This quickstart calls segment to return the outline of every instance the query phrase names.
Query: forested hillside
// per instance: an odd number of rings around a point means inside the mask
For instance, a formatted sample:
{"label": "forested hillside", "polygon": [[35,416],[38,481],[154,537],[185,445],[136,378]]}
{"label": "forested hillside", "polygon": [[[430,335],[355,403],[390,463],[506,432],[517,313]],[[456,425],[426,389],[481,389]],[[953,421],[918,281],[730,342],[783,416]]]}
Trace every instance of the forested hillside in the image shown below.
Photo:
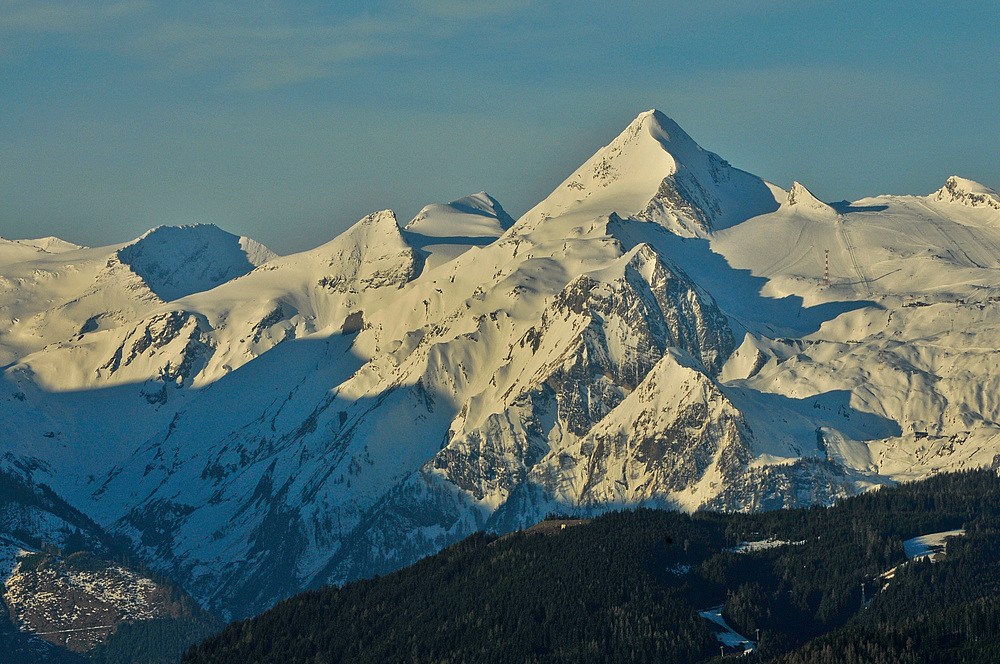
{"label": "forested hillside", "polygon": [[[834,506],[746,515],[686,514],[644,509],[610,514],[585,522],[554,520],[505,537],[481,533],[391,575],[297,595],[252,620],[235,623],[185,654],[182,663],[321,662],[696,662],[741,653],[742,647],[722,647],[700,611],[720,604],[727,624],[756,644],[757,661],[803,662],[896,661],[988,661],[999,612],[995,596],[1000,585],[1000,547],[996,538],[1000,516],[1000,480],[993,471],[981,470],[940,476],[862,495]],[[907,560],[903,542],[917,536],[965,528],[965,536],[948,539],[947,555],[935,563]]]}

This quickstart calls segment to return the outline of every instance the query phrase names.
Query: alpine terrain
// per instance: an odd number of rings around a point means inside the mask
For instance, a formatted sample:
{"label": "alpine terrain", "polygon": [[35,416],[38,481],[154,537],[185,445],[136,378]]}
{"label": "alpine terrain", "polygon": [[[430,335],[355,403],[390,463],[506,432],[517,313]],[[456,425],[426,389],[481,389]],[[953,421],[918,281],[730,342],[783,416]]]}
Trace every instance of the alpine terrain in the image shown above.
{"label": "alpine terrain", "polygon": [[586,517],[628,505],[747,512],[820,503],[945,470],[1000,465],[1000,284],[1000,193],[953,176],[932,194],[825,203],[797,182],[786,192],[705,150],[660,111],[642,115],[517,221],[486,192],[425,208],[411,221],[378,210],[323,246],[285,257],[211,226],[159,227],[124,245],[84,249],[56,239],[0,241],[0,450],[5,476],[59,499],[74,510],[56,519],[10,497],[0,523],[13,543],[5,583],[36,561],[41,541],[64,549],[68,537],[112,538],[152,570],[171,577],[203,606],[226,620],[255,614],[297,591],[392,571],[481,530],[509,533],[558,512]]}

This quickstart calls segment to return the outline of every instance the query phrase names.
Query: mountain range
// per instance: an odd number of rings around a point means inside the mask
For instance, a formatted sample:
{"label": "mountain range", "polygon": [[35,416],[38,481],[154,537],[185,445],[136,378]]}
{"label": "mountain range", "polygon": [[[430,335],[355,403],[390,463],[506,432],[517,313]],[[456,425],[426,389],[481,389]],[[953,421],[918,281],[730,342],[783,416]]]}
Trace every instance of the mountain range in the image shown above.
{"label": "mountain range", "polygon": [[10,503],[3,531],[23,558],[33,551],[32,537],[62,547],[70,536],[121,541],[150,569],[171,577],[204,606],[226,620],[253,615],[297,591],[387,573],[481,530],[509,533],[557,512],[584,516],[634,506],[750,512],[833,502],[845,496],[946,470],[1000,465],[1000,334],[993,322],[1000,306],[1000,193],[956,176],[930,194],[823,203],[798,182],[786,191],[706,151],[662,112],[645,112],[517,221],[486,192],[425,208],[407,224],[386,209],[369,215],[325,245],[286,257],[210,225],[156,228],[127,244],[87,249],[57,239],[0,241],[0,456],[3,472],[28,486],[43,487],[79,514],[77,520]]}

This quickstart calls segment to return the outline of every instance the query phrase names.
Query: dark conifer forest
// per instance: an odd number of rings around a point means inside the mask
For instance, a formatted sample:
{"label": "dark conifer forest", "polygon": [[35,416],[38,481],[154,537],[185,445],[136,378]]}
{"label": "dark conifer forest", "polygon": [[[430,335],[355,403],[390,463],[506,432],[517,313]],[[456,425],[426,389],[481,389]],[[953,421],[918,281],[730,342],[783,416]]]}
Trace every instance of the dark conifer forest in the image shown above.
{"label": "dark conifer forest", "polygon": [[[467,663],[482,662],[706,662],[733,659],[803,664],[834,662],[1000,662],[1000,480],[992,470],[948,474],[865,494],[832,506],[749,515],[683,514],[650,509],[612,513],[584,522],[553,520],[508,536],[480,533],[392,575],[299,594],[253,619],[233,624],[185,653],[182,664],[357,662]],[[902,542],[915,536],[963,528],[967,534],[948,540],[946,557],[937,562],[907,561]],[[755,652],[744,656],[742,647],[720,647],[711,623],[697,612],[718,605],[729,626],[758,644]],[[749,553],[734,550],[741,542],[771,539],[787,543]]]}

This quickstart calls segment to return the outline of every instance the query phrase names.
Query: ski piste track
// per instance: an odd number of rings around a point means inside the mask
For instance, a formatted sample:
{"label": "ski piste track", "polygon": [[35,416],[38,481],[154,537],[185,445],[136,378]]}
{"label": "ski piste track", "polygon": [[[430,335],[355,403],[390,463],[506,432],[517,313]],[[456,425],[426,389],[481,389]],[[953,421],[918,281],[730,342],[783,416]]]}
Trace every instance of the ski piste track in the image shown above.
{"label": "ski piste track", "polygon": [[[942,223],[942,221],[934,211],[929,210],[930,214],[925,215],[930,223],[945,240],[947,245],[951,246],[964,257],[970,265],[981,268],[989,267],[983,263],[983,253],[979,255],[980,260],[974,259],[970,253],[978,245],[987,251],[987,256],[992,257],[994,262],[1000,265],[1000,247],[982,233],[975,233],[967,227],[952,223]],[[959,241],[956,235],[956,231],[965,236],[965,243]],[[957,259],[957,254],[952,255]]]}
{"label": "ski piste track", "polygon": [[854,246],[853,246],[844,216],[840,215],[838,218],[838,226],[842,240],[847,251],[854,270],[860,282],[864,287],[866,294],[870,297],[874,296],[870,280],[861,267],[857,258]]}

